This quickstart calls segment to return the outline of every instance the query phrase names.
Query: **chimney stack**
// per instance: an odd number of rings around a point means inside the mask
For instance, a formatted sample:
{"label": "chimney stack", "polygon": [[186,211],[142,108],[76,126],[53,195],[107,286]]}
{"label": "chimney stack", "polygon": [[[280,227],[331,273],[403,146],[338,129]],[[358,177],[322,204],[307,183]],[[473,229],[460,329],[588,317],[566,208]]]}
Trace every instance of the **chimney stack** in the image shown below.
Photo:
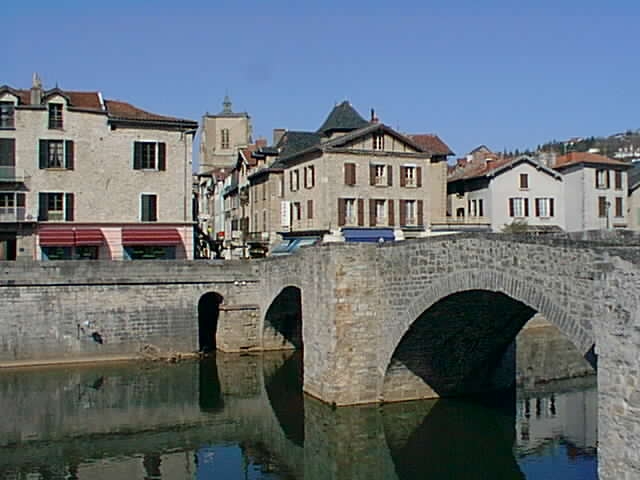
{"label": "chimney stack", "polygon": [[32,86],[30,90],[30,105],[40,105],[42,102],[42,98],[43,94],[42,89],[42,83],[40,78],[37,73],[34,73],[32,79]]}
{"label": "chimney stack", "polygon": [[273,129],[273,146],[277,145],[280,140],[286,131],[286,129],[282,128],[277,128]]}
{"label": "chimney stack", "polygon": [[371,115],[370,122],[373,123],[378,123],[379,121],[378,117],[376,116],[375,111],[372,107],[371,109]]}

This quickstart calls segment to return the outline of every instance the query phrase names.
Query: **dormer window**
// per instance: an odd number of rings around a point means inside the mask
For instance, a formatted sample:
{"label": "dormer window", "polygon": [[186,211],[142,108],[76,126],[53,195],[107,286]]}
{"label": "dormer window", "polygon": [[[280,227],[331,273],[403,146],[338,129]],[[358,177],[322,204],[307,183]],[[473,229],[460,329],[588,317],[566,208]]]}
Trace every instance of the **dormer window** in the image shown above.
{"label": "dormer window", "polygon": [[1,101],[0,104],[0,128],[14,128],[14,102]]}
{"label": "dormer window", "polygon": [[63,129],[63,105],[56,103],[51,103],[48,105],[49,121],[49,129]]}

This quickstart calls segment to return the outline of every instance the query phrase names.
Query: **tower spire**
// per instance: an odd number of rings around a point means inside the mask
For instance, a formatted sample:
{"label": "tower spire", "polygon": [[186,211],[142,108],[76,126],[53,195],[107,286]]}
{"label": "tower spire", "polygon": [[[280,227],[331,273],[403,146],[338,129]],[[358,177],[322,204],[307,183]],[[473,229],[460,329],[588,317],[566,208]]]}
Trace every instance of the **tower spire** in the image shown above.
{"label": "tower spire", "polygon": [[223,112],[221,113],[232,113],[232,103],[228,94],[226,94],[224,98],[223,105]]}

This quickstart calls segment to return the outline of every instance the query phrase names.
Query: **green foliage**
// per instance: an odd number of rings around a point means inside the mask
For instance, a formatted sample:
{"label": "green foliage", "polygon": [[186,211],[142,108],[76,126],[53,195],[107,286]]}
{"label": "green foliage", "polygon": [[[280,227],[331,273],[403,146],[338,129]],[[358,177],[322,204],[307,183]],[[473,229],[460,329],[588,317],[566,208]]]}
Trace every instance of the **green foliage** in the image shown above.
{"label": "green foliage", "polygon": [[502,233],[508,233],[513,234],[526,233],[528,230],[528,225],[526,220],[522,219],[514,219],[510,224],[506,224],[501,228]]}

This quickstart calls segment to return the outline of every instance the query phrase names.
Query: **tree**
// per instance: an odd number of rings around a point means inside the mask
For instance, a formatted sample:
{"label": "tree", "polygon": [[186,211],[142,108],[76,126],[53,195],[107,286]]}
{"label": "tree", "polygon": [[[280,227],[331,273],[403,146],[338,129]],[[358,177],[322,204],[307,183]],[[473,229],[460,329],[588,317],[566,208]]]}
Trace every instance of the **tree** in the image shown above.
{"label": "tree", "polygon": [[514,219],[510,224],[506,224],[501,228],[502,233],[516,234],[520,234],[528,232],[528,225],[526,220],[522,219]]}

